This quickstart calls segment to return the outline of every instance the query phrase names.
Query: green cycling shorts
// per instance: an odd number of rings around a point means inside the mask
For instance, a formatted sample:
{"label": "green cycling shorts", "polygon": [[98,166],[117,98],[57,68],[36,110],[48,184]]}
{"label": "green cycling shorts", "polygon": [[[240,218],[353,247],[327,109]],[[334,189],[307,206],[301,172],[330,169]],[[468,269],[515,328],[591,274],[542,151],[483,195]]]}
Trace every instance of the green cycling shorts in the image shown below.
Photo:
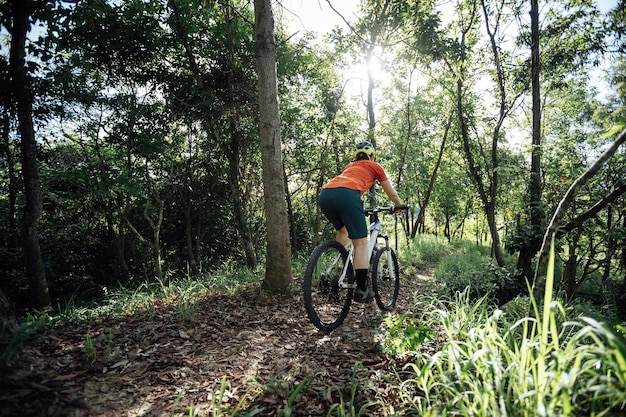
{"label": "green cycling shorts", "polygon": [[321,191],[319,198],[319,204],[322,212],[332,224],[338,230],[345,226],[351,239],[367,238],[367,226],[364,209],[364,205],[359,191],[341,187],[338,188],[326,188]]}

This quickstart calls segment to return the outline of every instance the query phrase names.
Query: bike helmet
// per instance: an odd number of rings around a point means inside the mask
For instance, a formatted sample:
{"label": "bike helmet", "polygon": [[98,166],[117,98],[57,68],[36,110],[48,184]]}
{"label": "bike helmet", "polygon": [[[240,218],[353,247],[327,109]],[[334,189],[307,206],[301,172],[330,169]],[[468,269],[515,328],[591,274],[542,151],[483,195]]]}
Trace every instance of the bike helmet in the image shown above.
{"label": "bike helmet", "polygon": [[358,143],[355,147],[354,157],[355,161],[358,157],[358,155],[362,153],[366,155],[372,161],[375,157],[375,149],[373,145],[369,142],[368,141],[365,141]]}

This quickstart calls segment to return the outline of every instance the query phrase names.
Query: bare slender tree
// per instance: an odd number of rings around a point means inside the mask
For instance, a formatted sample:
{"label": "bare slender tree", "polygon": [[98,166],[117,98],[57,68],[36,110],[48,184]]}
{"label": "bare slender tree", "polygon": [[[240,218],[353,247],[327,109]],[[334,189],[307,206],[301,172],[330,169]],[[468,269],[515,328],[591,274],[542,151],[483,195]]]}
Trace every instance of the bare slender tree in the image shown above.
{"label": "bare slender tree", "polygon": [[33,97],[25,61],[27,33],[31,24],[30,20],[32,15],[39,3],[31,0],[11,1],[11,22],[7,28],[11,35],[10,58],[10,72],[13,94],[17,104],[21,150],[22,175],[25,189],[25,204],[21,224],[22,245],[24,254],[26,275],[30,290],[33,307],[40,308],[50,306],[51,302],[47,284],[39,240],[38,225],[42,210],[42,198],[37,163],[37,146],[32,116],[33,110]]}

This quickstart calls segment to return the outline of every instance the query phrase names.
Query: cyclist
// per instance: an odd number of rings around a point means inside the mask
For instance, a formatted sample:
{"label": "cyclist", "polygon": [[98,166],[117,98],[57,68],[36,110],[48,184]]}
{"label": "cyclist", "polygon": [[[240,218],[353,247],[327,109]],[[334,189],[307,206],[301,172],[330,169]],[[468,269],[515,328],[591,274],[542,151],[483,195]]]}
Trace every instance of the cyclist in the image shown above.
{"label": "cyclist", "polygon": [[369,142],[365,141],[356,144],[353,161],[344,168],[340,174],[328,182],[323,188],[319,197],[319,202],[321,210],[337,231],[336,240],[345,246],[352,240],[354,249],[353,264],[356,276],[357,287],[354,294],[354,301],[365,303],[371,302],[375,296],[373,290],[367,286],[368,259],[367,246],[367,225],[365,217],[364,206],[361,197],[377,180],[389,198],[397,207],[403,206],[400,199],[383,167],[378,163],[374,161],[376,153],[374,146]]}

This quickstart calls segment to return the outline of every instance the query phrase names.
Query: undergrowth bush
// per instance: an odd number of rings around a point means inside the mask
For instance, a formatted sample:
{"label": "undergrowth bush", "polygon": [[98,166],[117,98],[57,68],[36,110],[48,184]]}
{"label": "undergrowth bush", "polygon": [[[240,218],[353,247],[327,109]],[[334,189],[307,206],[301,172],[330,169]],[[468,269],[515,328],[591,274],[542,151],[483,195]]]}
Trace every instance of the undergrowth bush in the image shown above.
{"label": "undergrowth bush", "polygon": [[7,372],[12,365],[16,362],[30,341],[37,338],[39,329],[48,325],[48,318],[47,314],[34,315],[30,314],[20,320],[18,329],[9,331],[5,328],[0,328],[0,382],[4,381]]}
{"label": "undergrowth bush", "polygon": [[389,315],[383,320],[384,326],[379,332],[378,348],[389,356],[402,356],[419,350],[425,341],[433,339],[433,330],[421,323],[409,313],[405,313],[397,315]]}
{"label": "undergrowth bush", "polygon": [[404,243],[399,245],[398,251],[404,267],[419,269],[423,269],[430,268],[434,265],[436,265],[452,253],[454,248],[446,239],[435,237],[437,236],[426,234],[422,234],[417,236],[408,244]]}
{"label": "undergrowth bush", "polygon": [[513,286],[515,282],[508,269],[499,267],[493,264],[492,259],[476,252],[458,252],[447,257],[441,261],[434,271],[435,278],[444,284],[451,294],[464,291],[468,287],[470,296],[475,299],[480,298],[486,295],[494,295],[507,287]]}
{"label": "undergrowth bush", "polygon": [[591,416],[618,416],[626,412],[626,344],[616,331],[593,319],[582,317],[570,319],[560,302],[551,302],[546,323],[541,319],[525,318],[511,323],[500,309],[494,309],[484,298],[475,303],[466,291],[451,302],[434,301],[440,304],[439,308],[428,313],[429,325],[440,330],[440,337],[446,340],[435,353],[422,352],[405,368],[406,374],[396,387],[404,403],[409,402],[418,415],[479,416]]}
{"label": "undergrowth bush", "polygon": [[[512,308],[506,313],[490,304],[486,296],[476,300],[469,288],[447,299],[433,298],[419,318],[420,322],[438,332],[436,340],[440,341],[437,349],[422,349],[413,354],[414,361],[404,367],[396,384],[396,393],[399,403],[416,415],[556,417],[583,416],[620,416],[626,414],[626,345],[620,325],[614,328],[594,318],[576,315],[576,309],[552,298],[554,279],[554,253],[551,252],[543,304],[539,306],[530,298],[535,315],[519,318],[520,309]],[[396,334],[402,333],[402,329],[395,329]]]}

